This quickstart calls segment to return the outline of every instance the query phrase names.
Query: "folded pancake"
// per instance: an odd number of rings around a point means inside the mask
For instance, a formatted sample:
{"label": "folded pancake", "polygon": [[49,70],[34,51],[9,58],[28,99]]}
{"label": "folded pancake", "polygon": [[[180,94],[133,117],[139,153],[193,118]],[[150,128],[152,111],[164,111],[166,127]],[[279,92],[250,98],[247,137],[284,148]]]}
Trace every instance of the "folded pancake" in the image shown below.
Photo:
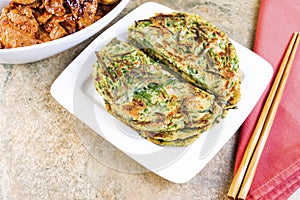
{"label": "folded pancake", "polygon": [[237,54],[234,47],[226,35],[226,34],[210,23],[204,20],[199,15],[176,12],[169,14],[158,14],[148,19],[138,21],[128,29],[129,39],[136,46],[140,48],[153,58],[159,60],[169,66],[174,70],[178,71],[183,77],[196,86],[203,89],[208,92],[214,94],[218,102],[224,109],[224,116],[228,109],[235,107],[240,98],[240,74]]}
{"label": "folded pancake", "polygon": [[111,114],[124,123],[138,131],[141,136],[157,144],[163,145],[184,146],[189,144],[199,137],[200,133],[211,127],[219,118],[222,113],[222,109],[215,101],[215,96],[179,78],[175,71],[170,71],[167,67],[160,63],[156,62],[140,50],[133,46],[116,39],[113,39],[96,54],[98,59],[93,68],[94,86],[103,98],[107,109]]}

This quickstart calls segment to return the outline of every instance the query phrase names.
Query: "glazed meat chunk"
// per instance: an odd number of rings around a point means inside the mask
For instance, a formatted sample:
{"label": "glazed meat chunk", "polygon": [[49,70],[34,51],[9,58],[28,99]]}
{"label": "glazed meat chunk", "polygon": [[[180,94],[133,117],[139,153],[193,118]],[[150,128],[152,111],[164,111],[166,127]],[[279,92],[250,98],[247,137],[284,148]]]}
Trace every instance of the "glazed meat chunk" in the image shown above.
{"label": "glazed meat chunk", "polygon": [[74,18],[78,20],[77,22],[79,30],[84,28],[85,27],[86,27],[93,23],[99,19],[100,19],[100,16],[96,15],[97,14],[98,6],[98,0],[66,0],[68,6],[71,10],[72,14],[73,14]]}
{"label": "glazed meat chunk", "polygon": [[48,13],[58,16],[63,16],[66,12],[66,8],[65,10],[64,4],[65,0],[45,0],[45,8]]}
{"label": "glazed meat chunk", "polygon": [[49,35],[52,40],[60,38],[64,36],[75,32],[77,27],[77,25],[73,18],[71,14],[67,14],[69,15],[59,16],[54,16],[46,23],[45,28]]}
{"label": "glazed meat chunk", "polygon": [[2,15],[0,19],[0,40],[1,46],[4,46],[6,48],[10,48],[26,46],[41,43],[41,41],[35,37],[35,36],[39,29],[38,23],[34,17],[31,8],[26,6],[24,9],[10,9],[8,8],[3,10]]}

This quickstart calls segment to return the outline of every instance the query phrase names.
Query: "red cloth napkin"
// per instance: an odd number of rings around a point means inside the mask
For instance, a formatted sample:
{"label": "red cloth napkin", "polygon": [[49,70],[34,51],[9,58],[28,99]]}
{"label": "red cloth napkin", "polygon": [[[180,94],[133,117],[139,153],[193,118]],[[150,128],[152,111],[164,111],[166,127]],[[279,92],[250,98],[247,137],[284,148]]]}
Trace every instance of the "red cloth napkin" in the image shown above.
{"label": "red cloth napkin", "polygon": [[[247,199],[286,199],[296,190],[300,187],[300,46],[295,57],[291,71],[271,131],[257,169],[254,179],[247,197]],[[280,64],[293,32],[300,32],[300,0],[262,0],[258,19],[254,51],[268,61],[274,68],[274,77]],[[235,172],[236,172],[245,151],[247,145],[255,126],[267,95],[270,88],[270,85],[258,103],[244,123],[241,129],[239,146],[238,147],[236,158]]]}

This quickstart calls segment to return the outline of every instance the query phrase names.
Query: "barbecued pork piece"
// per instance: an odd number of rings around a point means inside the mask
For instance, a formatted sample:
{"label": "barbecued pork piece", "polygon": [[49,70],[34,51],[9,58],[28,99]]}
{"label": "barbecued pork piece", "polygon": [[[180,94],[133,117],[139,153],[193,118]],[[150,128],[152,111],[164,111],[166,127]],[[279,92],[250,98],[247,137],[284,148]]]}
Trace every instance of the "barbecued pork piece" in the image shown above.
{"label": "barbecued pork piece", "polygon": [[35,37],[38,32],[39,30],[39,25],[35,18],[34,18],[32,9],[29,7],[24,7],[24,9],[11,9],[7,8],[3,9],[2,14],[0,18],[0,42],[4,48],[10,48],[26,46],[36,44],[43,42]]}
{"label": "barbecued pork piece", "polygon": [[88,26],[96,21],[100,19],[100,15],[97,15],[98,7],[98,0],[66,0],[66,2],[72,13],[73,17],[77,20],[78,28],[81,29],[82,29]]}
{"label": "barbecued pork piece", "polygon": [[77,24],[72,15],[71,14],[67,14],[63,16],[52,16],[45,25],[44,27],[47,32],[48,32],[51,39],[52,40],[60,38],[73,33],[76,32],[77,28]]}
{"label": "barbecued pork piece", "polygon": [[65,0],[43,0],[45,1],[44,5],[45,3],[45,8],[47,12],[52,14],[53,15],[58,16],[62,16],[66,13],[66,9],[64,3],[65,5]]}

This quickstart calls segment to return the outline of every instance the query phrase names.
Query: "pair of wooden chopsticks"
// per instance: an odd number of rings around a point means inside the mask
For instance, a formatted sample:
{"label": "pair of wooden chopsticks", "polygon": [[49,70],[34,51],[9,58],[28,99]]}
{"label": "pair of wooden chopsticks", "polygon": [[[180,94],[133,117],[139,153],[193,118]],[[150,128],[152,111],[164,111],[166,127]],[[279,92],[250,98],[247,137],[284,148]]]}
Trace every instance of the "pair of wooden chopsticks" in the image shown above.
{"label": "pair of wooden chopsticks", "polygon": [[232,182],[228,193],[228,197],[232,199],[246,199],[249,190],[253,180],[258,163],[262,153],[270,131],[272,124],[274,120],[281,97],[288,77],[297,48],[299,43],[300,37],[300,33],[294,33],[276,76],[268,96],[253,133],[247,147],[237,172]]}

